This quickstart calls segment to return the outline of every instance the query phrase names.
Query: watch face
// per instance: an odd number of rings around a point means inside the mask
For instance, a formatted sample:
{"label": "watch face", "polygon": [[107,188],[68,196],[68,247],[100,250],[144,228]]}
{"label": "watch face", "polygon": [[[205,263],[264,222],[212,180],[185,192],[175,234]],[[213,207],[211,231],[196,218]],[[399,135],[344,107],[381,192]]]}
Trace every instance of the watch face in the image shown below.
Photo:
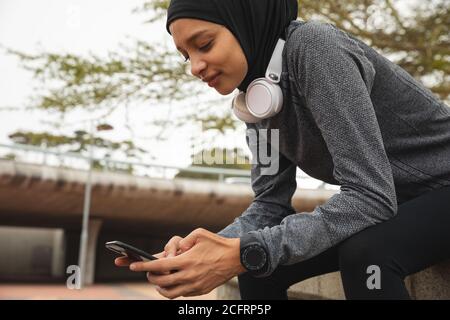
{"label": "watch face", "polygon": [[246,248],[243,255],[243,261],[245,265],[246,268],[250,270],[259,270],[263,267],[266,262],[266,254],[264,250],[264,249],[257,245],[253,245]]}

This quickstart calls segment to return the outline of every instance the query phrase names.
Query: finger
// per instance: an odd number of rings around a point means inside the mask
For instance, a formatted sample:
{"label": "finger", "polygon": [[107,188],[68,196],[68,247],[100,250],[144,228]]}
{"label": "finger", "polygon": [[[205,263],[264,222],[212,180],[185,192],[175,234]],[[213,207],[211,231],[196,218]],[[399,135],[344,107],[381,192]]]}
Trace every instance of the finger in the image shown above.
{"label": "finger", "polygon": [[167,257],[171,257],[176,256],[179,249],[179,242],[184,238],[182,238],[179,236],[173,236],[166,245],[164,249]]}
{"label": "finger", "polygon": [[180,270],[184,268],[186,264],[186,259],[180,255],[176,257],[168,257],[161,259],[143,262],[135,262],[130,265],[130,270],[137,272],[147,271],[148,272],[158,273],[170,271],[175,270]]}
{"label": "finger", "polygon": [[158,272],[152,271],[154,272],[147,272],[153,275],[167,275],[172,273],[169,271],[162,272]]}
{"label": "finger", "polygon": [[[166,257],[165,251],[155,254],[154,255],[156,258],[161,259]],[[166,271],[168,272],[152,272],[152,274],[161,275],[170,274],[170,272]]]}
{"label": "finger", "polygon": [[[167,257],[166,256],[166,255],[165,251],[163,251],[159,253],[152,255],[159,259]],[[169,274],[171,273],[169,272],[154,272],[154,274],[160,275]]]}
{"label": "finger", "polygon": [[187,283],[193,282],[193,276],[185,271],[180,271],[178,272],[172,273],[164,275],[158,275],[148,272],[147,274],[147,278],[150,283],[161,287],[170,287],[182,284]]}
{"label": "finger", "polygon": [[200,293],[196,291],[191,292],[186,294],[183,294],[183,297],[193,297],[202,295],[205,293]]}
{"label": "finger", "polygon": [[148,274],[157,275],[166,275],[172,273],[168,271],[165,272],[153,271],[151,272],[147,272]]}
{"label": "finger", "polygon": [[192,297],[206,294],[210,292],[210,291],[201,292],[199,291],[193,290],[195,291],[192,291],[188,293],[183,294],[184,297]]}
{"label": "finger", "polygon": [[199,229],[196,229],[188,235],[181,240],[180,239],[179,245],[180,249],[184,252],[188,250],[193,247],[200,237],[204,236],[207,231],[201,228],[197,228]]}
{"label": "finger", "polygon": [[115,265],[120,267],[129,266],[133,261],[128,258],[129,257],[124,256],[122,257],[116,258],[114,262],[115,262]]}
{"label": "finger", "polygon": [[162,287],[156,286],[156,290],[162,295],[170,299],[174,299],[181,296],[185,296],[189,295],[191,296],[200,295],[196,293],[197,291],[196,289],[191,286],[193,285],[178,285],[180,286],[162,288],[164,287]]}

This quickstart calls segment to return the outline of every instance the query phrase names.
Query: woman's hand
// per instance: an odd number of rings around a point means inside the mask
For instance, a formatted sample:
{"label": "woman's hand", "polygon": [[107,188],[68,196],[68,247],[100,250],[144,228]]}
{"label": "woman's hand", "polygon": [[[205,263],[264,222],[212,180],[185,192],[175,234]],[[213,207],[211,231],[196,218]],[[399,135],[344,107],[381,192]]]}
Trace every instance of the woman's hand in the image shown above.
{"label": "woman's hand", "polygon": [[[226,282],[233,277],[245,271],[245,269],[240,262],[240,238],[225,238],[201,228],[195,230],[184,238],[177,238],[165,245],[168,251],[167,256],[163,259],[145,262],[135,262],[130,264],[130,270],[138,272],[147,271],[147,277],[149,282],[157,286],[157,289],[160,294],[171,299],[181,296],[194,296],[206,294],[218,286]],[[169,252],[174,253],[176,247],[179,254],[174,256],[168,256]]]}

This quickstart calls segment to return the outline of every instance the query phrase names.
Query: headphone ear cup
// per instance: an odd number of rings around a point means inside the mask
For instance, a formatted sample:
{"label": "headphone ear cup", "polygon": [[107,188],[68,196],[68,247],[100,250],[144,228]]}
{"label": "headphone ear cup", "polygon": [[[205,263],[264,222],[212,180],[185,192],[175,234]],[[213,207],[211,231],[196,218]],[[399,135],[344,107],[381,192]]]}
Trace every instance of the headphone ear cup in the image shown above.
{"label": "headphone ear cup", "polygon": [[271,82],[264,78],[260,78],[255,80],[249,85],[245,98],[245,104],[247,108],[249,113],[261,120],[269,118],[275,116],[281,110],[283,103],[283,94],[281,89],[278,85]]}
{"label": "headphone ear cup", "polygon": [[245,122],[250,123],[256,123],[262,120],[258,118],[249,112],[246,104],[245,97],[246,94],[243,92],[241,92],[233,98],[232,105],[233,112],[238,119]]}

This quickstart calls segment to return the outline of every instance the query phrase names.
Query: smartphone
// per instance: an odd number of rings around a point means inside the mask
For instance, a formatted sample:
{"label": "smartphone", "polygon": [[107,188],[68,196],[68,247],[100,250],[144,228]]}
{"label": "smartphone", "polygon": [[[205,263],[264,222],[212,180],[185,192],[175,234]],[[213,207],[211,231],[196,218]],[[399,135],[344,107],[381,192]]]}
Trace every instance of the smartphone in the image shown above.
{"label": "smartphone", "polygon": [[105,244],[106,248],[123,256],[127,256],[129,258],[134,261],[142,261],[157,260],[158,258],[144,251],[127,244],[120,241],[110,241]]}

